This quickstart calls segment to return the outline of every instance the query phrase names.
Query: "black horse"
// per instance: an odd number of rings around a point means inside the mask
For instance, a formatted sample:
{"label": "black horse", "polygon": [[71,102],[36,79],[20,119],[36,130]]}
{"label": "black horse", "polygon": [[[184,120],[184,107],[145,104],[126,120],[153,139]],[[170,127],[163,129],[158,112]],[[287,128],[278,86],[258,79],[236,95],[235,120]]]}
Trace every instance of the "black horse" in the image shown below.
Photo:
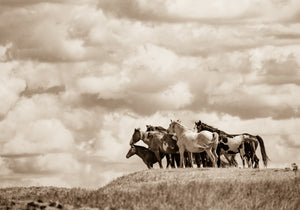
{"label": "black horse", "polygon": [[[154,153],[150,150],[142,146],[135,145],[131,145],[131,147],[128,152],[126,156],[126,158],[130,158],[132,156],[136,154],[136,155],[140,157],[147,166],[149,169],[153,168],[153,164],[158,162],[158,161]],[[165,156],[162,152],[161,155],[160,153],[162,159]]]}

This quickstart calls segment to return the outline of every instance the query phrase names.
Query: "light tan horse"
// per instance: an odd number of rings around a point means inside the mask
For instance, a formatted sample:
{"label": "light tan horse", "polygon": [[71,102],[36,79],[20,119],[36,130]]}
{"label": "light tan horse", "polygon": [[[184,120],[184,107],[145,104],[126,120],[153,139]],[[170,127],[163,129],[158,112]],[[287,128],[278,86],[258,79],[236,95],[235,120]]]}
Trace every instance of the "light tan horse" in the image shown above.
{"label": "light tan horse", "polygon": [[[217,156],[216,151],[217,148],[219,135],[216,132],[202,131],[198,133],[186,128],[177,121],[172,121],[172,119],[167,132],[176,133],[178,139],[177,144],[179,148],[180,158],[180,167],[184,167],[183,166],[184,151],[188,151],[190,156],[191,156],[191,153],[197,153],[205,151],[213,163],[213,167],[217,166],[216,165]],[[191,157],[190,158],[191,161]]]}

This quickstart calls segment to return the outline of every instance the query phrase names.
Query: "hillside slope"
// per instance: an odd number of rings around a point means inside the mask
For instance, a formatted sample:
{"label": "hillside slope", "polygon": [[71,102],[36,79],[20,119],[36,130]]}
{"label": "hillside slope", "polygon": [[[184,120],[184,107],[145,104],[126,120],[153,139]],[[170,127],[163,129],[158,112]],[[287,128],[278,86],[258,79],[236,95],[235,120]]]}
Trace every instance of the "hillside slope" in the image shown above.
{"label": "hillside slope", "polygon": [[296,178],[293,172],[289,170],[277,169],[263,169],[259,170],[247,169],[238,169],[170,169],[164,170],[158,169],[141,171],[117,178],[106,186],[97,190],[88,190],[77,188],[72,189],[48,187],[12,188],[0,189],[0,207],[8,206],[13,207],[10,202],[26,204],[26,202],[37,200],[50,200],[59,201],[67,209],[75,209],[91,207],[102,209],[201,209],[300,209],[300,181],[299,177]]}

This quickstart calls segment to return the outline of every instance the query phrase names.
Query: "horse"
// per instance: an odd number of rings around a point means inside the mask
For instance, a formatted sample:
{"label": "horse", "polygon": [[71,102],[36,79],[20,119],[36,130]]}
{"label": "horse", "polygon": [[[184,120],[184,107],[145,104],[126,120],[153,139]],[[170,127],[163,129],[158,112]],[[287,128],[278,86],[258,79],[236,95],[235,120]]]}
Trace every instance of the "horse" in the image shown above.
{"label": "horse", "polygon": [[206,151],[206,152],[213,163],[213,166],[215,166],[217,157],[216,151],[218,143],[218,138],[219,136],[217,132],[202,131],[198,133],[188,129],[182,125],[177,121],[172,121],[172,119],[170,125],[169,123],[169,128],[167,129],[169,133],[176,133],[178,139],[177,144],[179,148],[180,158],[180,167],[183,167],[184,152],[186,151],[190,152],[189,154],[190,160],[192,160],[191,155],[191,153],[197,153],[201,152]]}
{"label": "horse", "polygon": [[167,163],[167,168],[170,164],[170,160],[169,153],[168,153],[162,149],[162,139],[165,134],[160,132],[154,131],[144,132],[143,130],[142,132],[140,128],[136,128],[135,127],[134,132],[130,141],[130,145],[132,145],[141,140],[146,144],[147,144],[150,150],[153,151],[158,161],[160,168],[163,168],[162,165],[160,154],[160,153],[164,153],[166,155]]}
{"label": "horse", "polygon": [[[161,140],[162,144],[163,145],[159,144],[160,141],[156,140],[155,143],[158,143],[158,148],[159,146],[160,151],[166,153],[168,159],[168,154],[169,156],[169,162],[167,162],[167,169],[170,164],[172,168],[175,168],[175,162],[178,168],[179,166],[180,159],[179,150],[177,144],[177,139],[176,135],[172,134],[167,134],[167,129],[163,128],[162,126],[158,126],[146,125],[146,132],[156,131],[161,133],[165,135],[163,137]],[[185,167],[192,167],[191,162],[191,161],[187,152],[185,152],[184,155],[184,163]],[[149,137],[152,135],[150,134],[147,136]],[[165,148],[167,147],[168,144],[169,149]]]}
{"label": "horse", "polygon": [[[194,122],[199,132],[205,130],[218,133],[220,138],[217,152],[219,156],[218,163],[219,166],[220,162],[220,155],[223,154],[228,161],[227,156],[231,154],[234,155],[240,153],[241,158],[243,163],[243,167],[245,166],[244,159],[245,158],[247,159],[248,165],[255,168],[259,166],[259,160],[255,153],[259,143],[264,165],[266,168],[269,159],[266,152],[263,140],[259,135],[255,136],[247,133],[239,134],[228,134],[225,132],[204,123],[199,120],[198,122]],[[249,163],[251,159],[252,164]]]}
{"label": "horse", "polygon": [[[157,162],[158,162],[158,158],[157,160],[155,153],[150,150],[142,146],[135,145],[131,145],[131,147],[126,155],[126,157],[127,159],[136,154],[136,155],[140,157],[147,166],[149,170],[150,169],[153,168],[153,164]],[[164,154],[160,154],[160,157],[163,158]]]}
{"label": "horse", "polygon": [[155,131],[166,133],[167,133],[167,129],[163,128],[162,126],[158,126],[146,125],[146,132]]}
{"label": "horse", "polygon": [[[217,159],[218,167],[222,166],[226,167],[231,166],[237,166],[238,164],[235,159],[235,154],[223,154],[226,159],[229,162],[227,163],[221,160],[220,156],[221,156],[219,151],[220,151],[219,145],[218,145],[217,149],[218,161]],[[199,132],[203,130],[207,130],[212,132],[216,132],[219,134],[219,138],[223,138],[225,134],[226,135],[230,135],[226,133],[211,126],[207,127],[209,125],[207,125],[203,123],[201,125],[201,121],[197,122],[195,122],[195,125],[194,130],[196,127],[197,132]],[[202,152],[201,154],[200,152],[201,160],[203,167],[212,167],[213,164],[212,163],[205,152]]]}

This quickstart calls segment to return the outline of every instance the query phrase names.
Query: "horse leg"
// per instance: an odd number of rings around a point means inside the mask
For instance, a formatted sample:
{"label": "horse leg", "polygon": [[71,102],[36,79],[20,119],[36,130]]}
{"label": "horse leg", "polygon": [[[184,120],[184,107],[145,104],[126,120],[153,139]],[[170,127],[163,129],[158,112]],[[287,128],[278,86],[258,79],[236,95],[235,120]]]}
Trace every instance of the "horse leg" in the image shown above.
{"label": "horse leg", "polygon": [[155,150],[154,153],[158,161],[160,168],[163,168],[161,159],[159,150]]}
{"label": "horse leg", "polygon": [[200,153],[193,153],[197,167],[198,168],[200,168],[201,164],[200,157]]}
{"label": "horse leg", "polygon": [[174,159],[173,154],[169,154],[170,165],[172,167],[170,168],[174,168]]}
{"label": "horse leg", "polygon": [[246,154],[246,157],[245,157],[248,167],[249,168],[253,168],[253,165],[254,163],[252,154],[248,154],[250,153]]}
{"label": "horse leg", "polygon": [[240,154],[241,159],[243,164],[243,168],[245,168],[245,144],[247,143],[248,145],[248,142],[244,142],[246,141],[242,142],[243,143],[239,146],[238,150]]}
{"label": "horse leg", "polygon": [[221,150],[219,145],[218,145],[216,150],[217,156],[218,157],[217,160],[217,166],[220,167],[221,161],[220,157],[221,155]]}
{"label": "horse leg", "polygon": [[190,167],[193,168],[193,164],[192,153],[190,152],[188,152],[188,158],[190,163]]}
{"label": "horse leg", "polygon": [[259,159],[255,154],[254,157],[254,168],[259,168]]}
{"label": "horse leg", "polygon": [[170,164],[171,163],[169,154],[166,154],[167,165],[166,168],[168,168]]}
{"label": "horse leg", "polygon": [[202,152],[198,155],[200,155],[203,168],[206,167],[206,159],[205,155],[206,157],[206,152],[204,152],[206,151]]}
{"label": "horse leg", "polygon": [[183,168],[184,154],[184,147],[183,149],[179,149],[180,157],[180,167]]}
{"label": "horse leg", "polygon": [[217,152],[217,148],[218,144],[216,143],[212,148],[212,152],[215,158],[216,161],[218,158]]}
{"label": "horse leg", "polygon": [[232,159],[229,159],[228,154],[224,154],[226,153],[223,154],[225,158],[228,162],[231,167],[232,164]]}
{"label": "horse leg", "polygon": [[213,167],[217,166],[216,165],[216,161],[214,156],[211,150],[211,149],[207,150],[206,151],[206,152],[209,158],[212,162],[213,163]]}
{"label": "horse leg", "polygon": [[235,154],[234,154],[232,155],[231,156],[231,160],[232,164],[236,167],[238,167],[238,164],[235,158]]}
{"label": "horse leg", "polygon": [[174,154],[174,158],[178,169],[179,166],[180,168],[180,154]]}
{"label": "horse leg", "polygon": [[258,159],[256,155],[256,151],[255,153],[256,149],[256,147],[255,142],[252,142],[251,147],[251,151],[250,149],[251,153],[251,164],[252,168],[257,166],[255,166],[256,162],[256,159]]}
{"label": "horse leg", "polygon": [[243,168],[245,168],[245,161],[244,157],[241,156],[243,155],[240,155],[242,160]]}

